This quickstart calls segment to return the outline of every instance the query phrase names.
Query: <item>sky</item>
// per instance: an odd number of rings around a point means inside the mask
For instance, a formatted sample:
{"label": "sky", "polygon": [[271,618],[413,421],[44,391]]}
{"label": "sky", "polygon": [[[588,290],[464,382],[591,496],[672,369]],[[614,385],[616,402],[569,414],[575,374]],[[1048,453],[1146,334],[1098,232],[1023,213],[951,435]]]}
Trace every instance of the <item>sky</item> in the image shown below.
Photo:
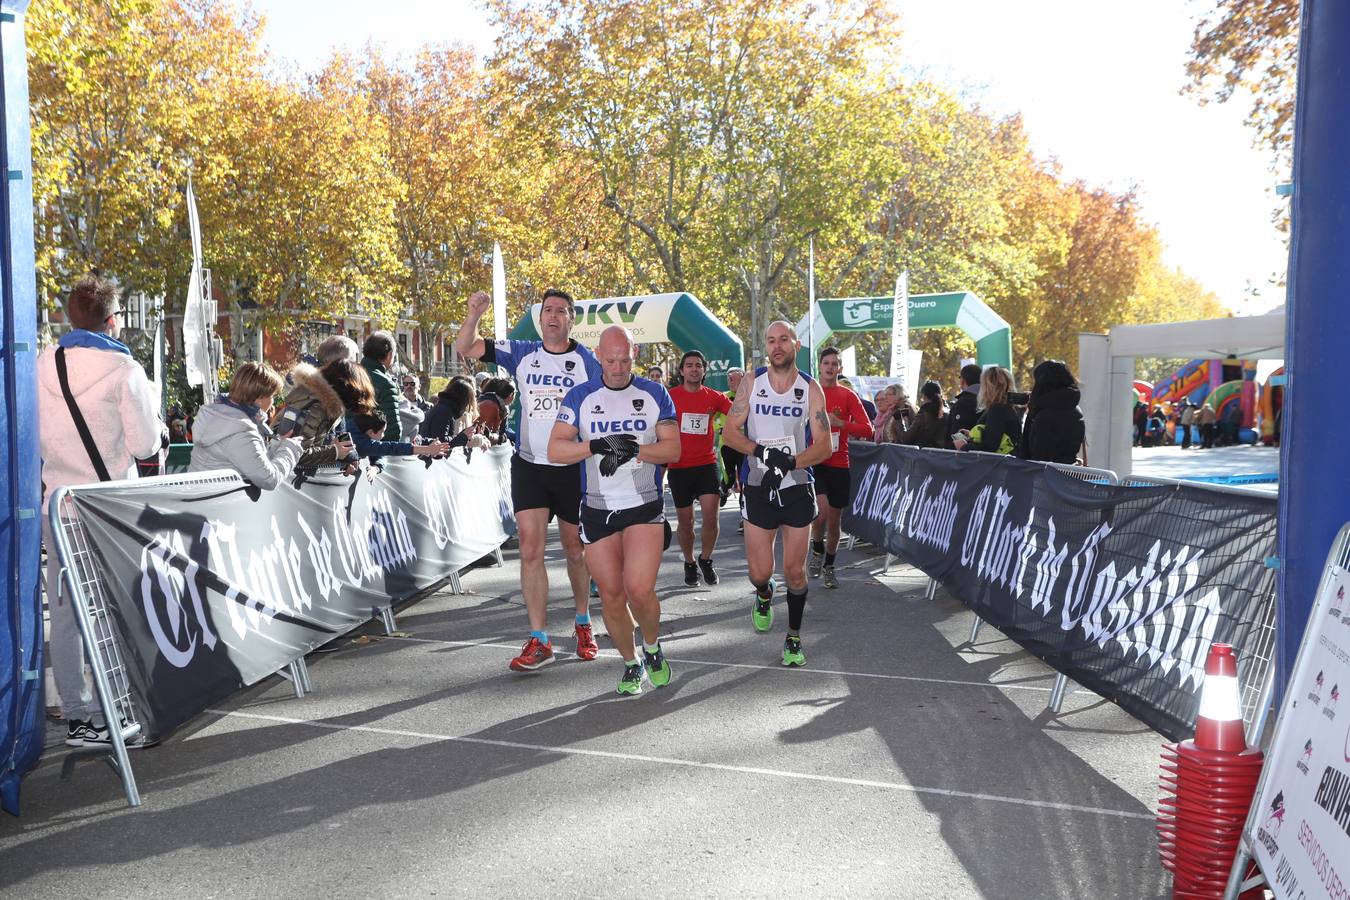
{"label": "sky", "polygon": [[[1021,113],[1034,148],[1043,157],[1054,157],[1066,177],[1117,190],[1137,189],[1145,219],[1159,228],[1170,264],[1181,267],[1239,314],[1260,314],[1284,302],[1284,290],[1270,282],[1287,267],[1285,244],[1271,221],[1279,203],[1273,188],[1290,174],[1271,172],[1269,154],[1252,146],[1252,132],[1242,123],[1248,106],[1241,101],[1201,106],[1195,97],[1178,94],[1186,82],[1184,66],[1196,22],[1209,6],[1209,0],[1134,0],[1129,4],[1093,0],[893,0],[903,23],[902,62],[907,70],[947,86],[992,115]],[[473,0],[386,0],[374,5],[353,0],[252,0],[252,7],[268,19],[263,39],[274,55],[307,71],[319,67],[335,46],[357,51],[372,41],[390,54],[410,56],[424,42],[459,42],[487,54],[494,34],[486,13]]]}

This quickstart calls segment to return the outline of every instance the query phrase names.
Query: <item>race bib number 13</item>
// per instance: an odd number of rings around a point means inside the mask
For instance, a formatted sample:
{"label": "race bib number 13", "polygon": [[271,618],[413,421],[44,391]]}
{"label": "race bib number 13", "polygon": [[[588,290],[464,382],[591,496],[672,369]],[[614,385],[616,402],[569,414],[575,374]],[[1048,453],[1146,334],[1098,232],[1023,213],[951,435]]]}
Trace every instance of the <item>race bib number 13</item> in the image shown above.
{"label": "race bib number 13", "polygon": [[700,435],[708,435],[709,427],[709,414],[684,413],[681,417],[680,431],[685,434]]}

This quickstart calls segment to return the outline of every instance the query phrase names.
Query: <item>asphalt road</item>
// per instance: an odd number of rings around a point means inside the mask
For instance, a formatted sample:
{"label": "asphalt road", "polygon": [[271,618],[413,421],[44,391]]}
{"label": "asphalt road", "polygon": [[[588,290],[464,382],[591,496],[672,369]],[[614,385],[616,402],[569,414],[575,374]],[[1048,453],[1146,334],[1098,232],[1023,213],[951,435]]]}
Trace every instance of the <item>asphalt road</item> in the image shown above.
{"label": "asphalt road", "polygon": [[[201,717],[161,746],[133,754],[144,806],[127,809],[112,771],[97,761],[81,762],[69,783],[59,779],[63,748],[54,747],[24,783],[22,818],[0,817],[0,897],[485,897],[627,895],[671,897],[831,897],[1152,898],[1168,893],[1154,847],[1153,814],[1161,737],[1094,694],[1073,692],[1058,717],[1045,712],[1054,675],[989,627],[969,644],[972,616],[951,596],[924,600],[925,578],[904,566],[878,578],[879,556],[843,550],[838,591],[812,586],[804,625],[807,668],[787,671],[778,664],[786,607],[767,636],[752,631],[743,553],[728,509],[719,546],[720,586],[685,588],[674,549],[662,569],[663,641],[675,673],[670,686],[625,699],[613,693],[622,667],[603,636],[601,659],[584,663],[571,656],[569,600],[552,604],[560,662],[532,676],[507,671],[526,629],[516,562],[465,574],[466,594],[434,593],[399,613],[400,637],[340,642],[338,650],[309,657],[315,693],[297,700],[288,684],[272,677]],[[565,575],[557,545],[549,550],[553,597],[561,598]]]}

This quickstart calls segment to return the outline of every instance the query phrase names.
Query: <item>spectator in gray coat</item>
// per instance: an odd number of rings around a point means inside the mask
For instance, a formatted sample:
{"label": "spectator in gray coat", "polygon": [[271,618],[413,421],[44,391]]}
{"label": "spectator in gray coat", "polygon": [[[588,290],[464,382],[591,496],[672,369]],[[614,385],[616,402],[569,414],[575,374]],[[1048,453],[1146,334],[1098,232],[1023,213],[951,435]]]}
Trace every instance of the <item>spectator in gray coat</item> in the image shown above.
{"label": "spectator in gray coat", "polygon": [[267,364],[248,362],[239,367],[232,380],[229,394],[200,409],[195,421],[194,436],[195,442],[189,472],[234,468],[245,480],[264,490],[273,490],[290,475],[302,451],[301,441],[291,435],[300,433],[303,423],[294,418],[281,420],[284,434],[274,434],[266,422],[276,394],[283,387],[283,379]]}

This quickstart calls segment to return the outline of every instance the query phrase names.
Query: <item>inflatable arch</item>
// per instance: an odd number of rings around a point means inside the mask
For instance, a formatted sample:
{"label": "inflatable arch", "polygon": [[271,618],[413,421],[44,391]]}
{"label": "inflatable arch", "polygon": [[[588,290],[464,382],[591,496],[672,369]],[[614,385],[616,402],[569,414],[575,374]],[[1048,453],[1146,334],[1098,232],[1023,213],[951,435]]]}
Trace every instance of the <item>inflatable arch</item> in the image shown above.
{"label": "inflatable arch", "polygon": [[[970,291],[949,293],[912,295],[908,297],[909,327],[913,329],[958,327],[976,342],[976,361],[982,366],[1012,367],[1011,330],[1009,324]],[[803,346],[798,355],[798,366],[804,370],[815,371],[807,364],[817,350],[825,346],[832,334],[842,332],[889,331],[892,325],[894,297],[884,296],[818,300],[815,306],[814,347],[807,348],[808,320],[805,315],[796,327],[797,335]]]}
{"label": "inflatable arch", "polygon": [[[727,390],[727,373],[730,368],[744,366],[743,342],[690,293],[662,294],[577,301],[572,337],[583,345],[594,349],[604,329],[615,324],[627,327],[639,343],[669,342],[682,351],[696,349],[704,353],[708,363],[707,385],[717,390]],[[533,304],[528,317],[521,320],[509,333],[510,339],[537,340],[540,304]]]}

